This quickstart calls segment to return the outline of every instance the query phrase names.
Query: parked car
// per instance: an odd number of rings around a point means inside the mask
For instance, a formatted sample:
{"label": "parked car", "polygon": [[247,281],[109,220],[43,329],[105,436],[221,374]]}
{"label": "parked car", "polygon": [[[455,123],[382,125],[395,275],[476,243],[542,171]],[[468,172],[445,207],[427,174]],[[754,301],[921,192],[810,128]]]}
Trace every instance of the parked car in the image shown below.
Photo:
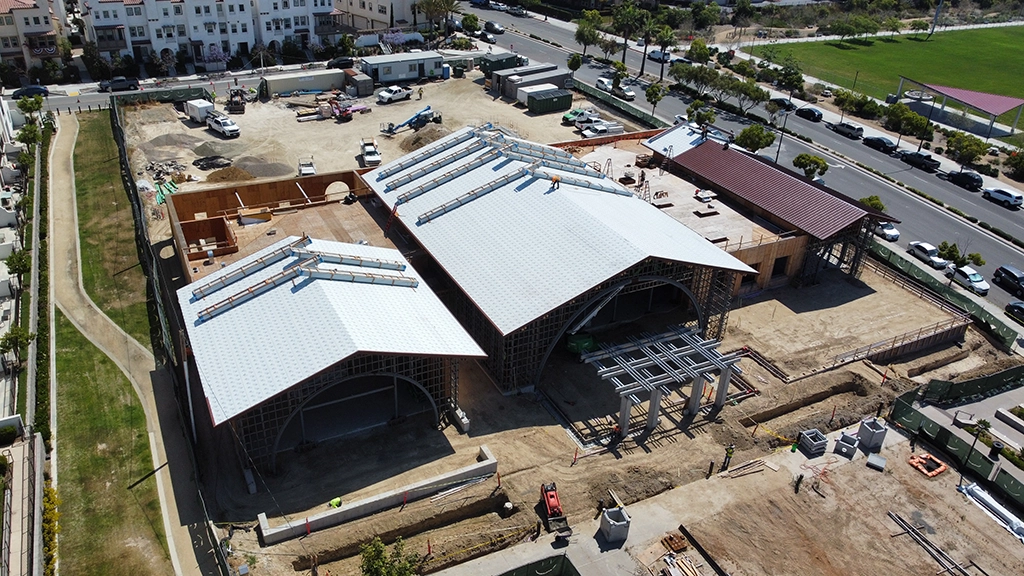
{"label": "parked car", "polygon": [[990,289],[989,285],[984,279],[982,275],[969,266],[958,267],[954,265],[950,264],[945,271],[945,275],[969,290],[981,296],[987,295]]}
{"label": "parked car", "polygon": [[327,65],[327,69],[348,69],[353,68],[354,64],[354,59],[351,57],[338,57],[329,61]]}
{"label": "parked car", "polygon": [[950,182],[971,191],[977,191],[981,190],[984,184],[982,177],[978,173],[966,171],[960,170],[962,171],[948,173],[947,177]]}
{"label": "parked car", "polygon": [[1005,311],[1008,316],[1020,323],[1024,324],[1024,302],[1018,301],[1013,301],[1006,305]]}
{"label": "parked car", "polygon": [[1008,265],[997,267],[993,275],[993,279],[994,283],[999,284],[1018,297],[1024,297],[1024,271]]}
{"label": "parked car", "polygon": [[769,100],[769,103],[774,104],[784,111],[788,112],[796,110],[797,106],[789,99],[785,98],[773,98]]}
{"label": "parked car", "polygon": [[577,118],[574,124],[577,129],[581,130],[585,130],[595,125],[607,123],[607,121],[601,118],[598,114],[597,116],[590,116]]}
{"label": "parked car", "polygon": [[373,138],[362,138],[360,142],[361,156],[363,161],[363,165],[367,167],[380,165],[382,158],[379,148],[375,139]]}
{"label": "parked car", "polygon": [[676,114],[674,117],[673,125],[684,124],[688,123],[688,119],[686,115],[680,114]]}
{"label": "parked car", "polygon": [[520,17],[524,17],[528,16],[528,12],[524,8],[520,6],[514,6],[507,9],[507,13],[516,16]]}
{"label": "parked car", "polygon": [[496,37],[492,34],[488,32],[479,32],[479,38],[483,41],[490,44],[496,44],[497,42]]}
{"label": "parked car", "polygon": [[805,108],[807,107],[798,109],[793,113],[797,116],[814,122],[820,122],[822,119],[822,112],[820,110],[813,108]]}
{"label": "parked car", "polygon": [[19,99],[25,97],[32,97],[38,95],[46,97],[50,94],[47,87],[38,85],[30,85],[18,89],[13,92],[12,97],[15,99]]}
{"label": "parked car", "polygon": [[489,5],[490,8],[497,11],[503,11],[503,12],[508,10],[508,6],[504,4],[497,2],[490,2]]}
{"label": "parked car", "polygon": [[112,92],[132,90],[139,90],[139,83],[137,78],[127,78],[123,76],[116,76],[109,80],[104,80],[99,83],[99,90],[102,92]]}
{"label": "parked car", "polygon": [[687,65],[691,65],[694,63],[687,58],[683,57],[676,57],[670,59],[670,65],[680,64]]}
{"label": "parked car", "polygon": [[902,151],[899,156],[900,160],[914,167],[925,170],[934,172],[940,167],[940,163],[930,155],[922,152]]}
{"label": "parked car", "polygon": [[601,90],[611,92],[613,84],[613,80],[610,78],[600,77],[596,82],[596,87]]}
{"label": "parked car", "polygon": [[413,91],[412,89],[406,86],[391,86],[380,91],[377,95],[377,99],[378,103],[389,103],[406,99],[410,99]]}
{"label": "parked car", "polygon": [[592,138],[618,134],[622,134],[624,132],[624,128],[621,124],[615,123],[603,123],[593,125],[582,132],[583,138]]}
{"label": "parked car", "polygon": [[496,34],[502,34],[505,32],[504,27],[500,24],[494,21],[487,21],[485,24],[484,31]]}
{"label": "parked car", "polygon": [[908,250],[912,255],[936,269],[945,269],[950,263],[938,255],[938,251],[936,247],[928,243],[917,241],[909,242]]}
{"label": "parked car", "polygon": [[1021,206],[1024,201],[1024,196],[1017,192],[998,188],[987,188],[982,191],[982,196],[986,199],[999,203],[1008,208],[1015,206]]}
{"label": "parked car", "polygon": [[446,19],[446,26],[450,33],[453,32],[462,32],[463,28],[462,24],[460,20],[453,17]]}
{"label": "parked car", "polygon": [[882,222],[877,225],[874,230],[874,233],[888,241],[894,242],[899,240],[900,233],[891,222]]}
{"label": "parked car", "polygon": [[565,113],[562,118],[563,124],[574,124],[578,120],[592,118],[599,118],[600,114],[595,108],[577,108]]}
{"label": "parked car", "polygon": [[630,87],[619,84],[621,85],[612,89],[612,94],[617,97],[621,98],[628,101],[633,101],[636,97],[635,93]]}
{"label": "parked car", "polygon": [[871,136],[863,138],[863,144],[886,154],[891,154],[897,150],[897,144],[887,138],[878,136]]}
{"label": "parked car", "polygon": [[852,139],[858,139],[862,137],[864,132],[863,127],[847,122],[843,122],[832,126],[833,131],[837,133]]}
{"label": "parked car", "polygon": [[658,50],[655,50],[648,53],[647,58],[654,61],[664,63],[669,63],[672,59],[672,55],[670,52]]}

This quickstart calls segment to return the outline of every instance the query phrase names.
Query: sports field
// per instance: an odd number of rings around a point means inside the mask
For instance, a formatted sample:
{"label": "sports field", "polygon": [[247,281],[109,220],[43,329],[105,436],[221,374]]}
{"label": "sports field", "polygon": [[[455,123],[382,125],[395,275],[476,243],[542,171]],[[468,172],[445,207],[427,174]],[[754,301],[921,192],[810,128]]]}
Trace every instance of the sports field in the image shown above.
{"label": "sports field", "polygon": [[[856,77],[856,90],[881,99],[898,89],[900,75],[923,82],[1024,98],[1024,58],[1021,51],[1024,46],[1024,26],[1018,26],[937,33],[925,42],[926,34],[905,34],[891,39],[887,36],[865,39],[839,41],[775,44],[770,46],[777,50],[776,62],[790,53],[798,61],[804,73],[834,85],[851,88]],[[751,52],[756,56],[762,56],[763,46],[755,46]],[[1001,120],[1012,124],[1015,111]]]}

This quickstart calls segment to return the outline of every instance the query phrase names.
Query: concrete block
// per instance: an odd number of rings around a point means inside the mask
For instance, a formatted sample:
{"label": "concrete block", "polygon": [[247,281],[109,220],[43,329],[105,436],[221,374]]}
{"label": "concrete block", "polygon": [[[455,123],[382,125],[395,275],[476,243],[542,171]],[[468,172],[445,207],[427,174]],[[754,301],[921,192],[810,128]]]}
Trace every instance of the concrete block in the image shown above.
{"label": "concrete block", "polygon": [[600,529],[605,538],[609,542],[619,542],[627,540],[631,519],[624,507],[618,507],[604,510],[601,518]]}
{"label": "concrete block", "polygon": [[881,419],[875,418],[867,418],[861,421],[857,436],[859,440],[861,448],[868,452],[878,452],[882,447],[887,431],[887,427]]}
{"label": "concrete block", "polygon": [[834,453],[839,454],[848,458],[852,459],[856,452],[859,442],[858,437],[844,432],[836,441],[834,449]]}
{"label": "concrete block", "polygon": [[867,460],[867,467],[869,467],[879,471],[883,471],[887,462],[886,458],[880,456],[876,454],[869,454]]}
{"label": "concrete block", "polygon": [[479,450],[476,463],[418,482],[374,496],[344,504],[338,508],[332,509],[276,527],[270,528],[266,513],[258,514],[259,530],[265,545],[271,545],[304,535],[307,529],[312,532],[335,526],[351,520],[372,514],[384,509],[391,508],[432,495],[460,481],[493,474],[497,472],[497,461],[486,445],[482,445]]}
{"label": "concrete block", "polygon": [[461,408],[456,407],[452,410],[453,414],[453,421],[460,434],[467,434],[470,429],[470,420],[466,414]]}
{"label": "concrete block", "polygon": [[811,458],[823,455],[827,449],[827,438],[817,429],[802,431],[799,436],[799,447]]}
{"label": "concrete block", "polygon": [[1007,410],[1000,408],[995,411],[995,418],[1007,424],[1020,433],[1024,433],[1024,421],[1014,415]]}

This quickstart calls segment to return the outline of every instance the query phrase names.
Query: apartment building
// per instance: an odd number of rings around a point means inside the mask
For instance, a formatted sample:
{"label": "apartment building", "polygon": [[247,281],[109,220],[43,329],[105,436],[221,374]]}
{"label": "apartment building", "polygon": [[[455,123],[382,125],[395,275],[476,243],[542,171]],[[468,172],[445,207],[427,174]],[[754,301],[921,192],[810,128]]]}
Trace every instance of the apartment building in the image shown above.
{"label": "apartment building", "polygon": [[59,57],[57,45],[58,30],[63,30],[62,23],[57,19],[63,12],[63,8],[54,13],[49,3],[35,0],[0,0],[0,60],[11,63],[23,71],[32,67],[40,65],[47,59]]}

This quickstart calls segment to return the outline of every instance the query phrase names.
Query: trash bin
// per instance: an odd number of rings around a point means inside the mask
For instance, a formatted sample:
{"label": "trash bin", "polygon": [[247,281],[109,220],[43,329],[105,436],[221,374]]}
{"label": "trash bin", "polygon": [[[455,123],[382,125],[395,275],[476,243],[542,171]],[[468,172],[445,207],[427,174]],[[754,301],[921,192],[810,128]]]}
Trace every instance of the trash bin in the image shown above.
{"label": "trash bin", "polygon": [[465,69],[464,68],[460,66],[456,66],[453,70],[453,74],[454,78],[463,78],[465,73]]}

